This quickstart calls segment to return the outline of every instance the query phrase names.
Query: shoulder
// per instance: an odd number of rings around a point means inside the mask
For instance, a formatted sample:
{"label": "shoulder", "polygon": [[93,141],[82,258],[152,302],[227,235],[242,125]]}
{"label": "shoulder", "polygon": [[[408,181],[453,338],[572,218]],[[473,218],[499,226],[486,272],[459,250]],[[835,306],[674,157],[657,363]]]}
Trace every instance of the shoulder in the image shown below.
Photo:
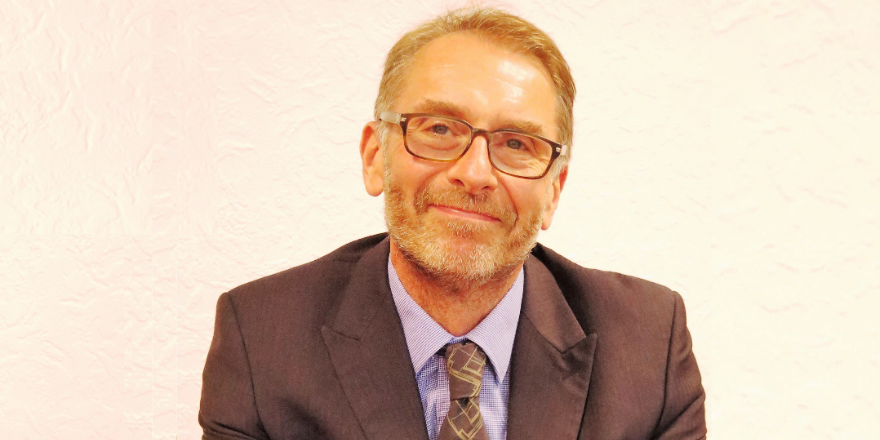
{"label": "shoulder", "polygon": [[[383,245],[387,249],[386,234],[379,234],[353,241],[314,261],[279,272],[247,283],[230,290],[221,296],[220,301],[228,301],[237,315],[244,315],[243,319],[260,317],[260,321],[297,317],[304,318],[310,315],[317,319],[324,313],[333,307],[350,282],[354,267],[360,263],[368,252],[382,252]],[[376,270],[385,270],[381,264],[374,264]]]}
{"label": "shoulder", "polygon": [[587,333],[601,330],[627,328],[620,323],[638,323],[638,327],[664,327],[667,332],[677,309],[683,305],[679,294],[659,284],[632,276],[618,273],[586,268],[577,264],[542,245],[537,244],[531,255],[544,264],[552,275],[575,316]]}

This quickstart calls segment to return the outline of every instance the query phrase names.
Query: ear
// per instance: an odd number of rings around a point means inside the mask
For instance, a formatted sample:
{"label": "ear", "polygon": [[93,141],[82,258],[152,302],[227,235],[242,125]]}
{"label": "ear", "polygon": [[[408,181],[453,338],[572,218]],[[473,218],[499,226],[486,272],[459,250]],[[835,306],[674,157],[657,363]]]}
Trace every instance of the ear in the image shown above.
{"label": "ear", "polygon": [[362,161],[362,170],[365,187],[367,193],[374,197],[382,194],[384,186],[384,171],[383,152],[380,147],[379,136],[377,130],[377,122],[373,121],[366,124],[363,129],[360,145],[360,153]]}
{"label": "ear", "polygon": [[554,180],[551,184],[548,195],[544,211],[542,227],[542,230],[548,230],[551,224],[553,216],[558,205],[561,193],[567,179],[568,167],[567,165]]}

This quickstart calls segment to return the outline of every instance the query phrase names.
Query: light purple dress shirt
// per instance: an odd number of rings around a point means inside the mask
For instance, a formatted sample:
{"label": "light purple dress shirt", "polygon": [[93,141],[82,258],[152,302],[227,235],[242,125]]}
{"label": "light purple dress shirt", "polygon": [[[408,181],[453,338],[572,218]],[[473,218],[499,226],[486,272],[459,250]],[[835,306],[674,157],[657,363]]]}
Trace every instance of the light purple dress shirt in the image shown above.
{"label": "light purple dress shirt", "polygon": [[481,412],[490,440],[505,440],[507,432],[507,409],[509,394],[509,365],[523,297],[524,275],[522,270],[505,296],[483,321],[464,336],[456,337],[446,331],[423,310],[408,294],[400,281],[395,269],[389,258],[388,276],[394,302],[401,320],[410,356],[416,376],[430,440],[436,440],[441,426],[450,407],[449,389],[445,359],[436,353],[445,345],[469,340],[480,346],[487,355],[491,368],[485,368],[480,396]]}

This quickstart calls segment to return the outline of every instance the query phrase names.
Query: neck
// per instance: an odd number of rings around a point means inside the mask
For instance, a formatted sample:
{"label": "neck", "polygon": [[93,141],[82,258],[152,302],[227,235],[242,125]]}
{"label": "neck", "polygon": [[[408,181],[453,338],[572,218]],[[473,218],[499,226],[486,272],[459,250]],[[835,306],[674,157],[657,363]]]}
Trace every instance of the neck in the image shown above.
{"label": "neck", "polygon": [[456,336],[462,336],[477,326],[495,307],[503,298],[515,281],[522,267],[522,263],[506,270],[484,283],[462,283],[448,282],[426,273],[414,262],[407,258],[391,239],[390,259],[401,282],[407,292],[420,307],[449,333]]}

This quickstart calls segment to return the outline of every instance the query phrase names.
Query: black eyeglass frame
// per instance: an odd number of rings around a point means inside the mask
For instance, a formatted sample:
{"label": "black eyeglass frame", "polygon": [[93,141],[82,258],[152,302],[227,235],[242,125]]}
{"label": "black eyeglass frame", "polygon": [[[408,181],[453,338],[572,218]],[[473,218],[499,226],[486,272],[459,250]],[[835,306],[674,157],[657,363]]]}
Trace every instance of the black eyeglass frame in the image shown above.
{"label": "black eyeglass frame", "polygon": [[[491,143],[490,138],[494,133],[515,133],[539,139],[551,145],[552,150],[550,159],[546,168],[539,176],[522,176],[500,169],[494,162],[489,152],[489,158],[493,168],[504,174],[519,178],[535,180],[543,178],[548,173],[556,159],[567,152],[567,146],[550,140],[541,136],[515,129],[500,129],[491,131],[474,127],[466,121],[454,117],[429,113],[399,113],[388,111],[381,113],[379,117],[380,121],[399,125],[402,129],[405,149],[412,155],[421,159],[440,162],[455,162],[466,154],[476,137],[482,135],[486,137],[487,143]],[[449,159],[438,159],[425,157],[415,153],[411,150],[406,141],[407,125],[411,117],[438,117],[462,123],[471,129],[471,137],[467,145],[457,157]]]}

